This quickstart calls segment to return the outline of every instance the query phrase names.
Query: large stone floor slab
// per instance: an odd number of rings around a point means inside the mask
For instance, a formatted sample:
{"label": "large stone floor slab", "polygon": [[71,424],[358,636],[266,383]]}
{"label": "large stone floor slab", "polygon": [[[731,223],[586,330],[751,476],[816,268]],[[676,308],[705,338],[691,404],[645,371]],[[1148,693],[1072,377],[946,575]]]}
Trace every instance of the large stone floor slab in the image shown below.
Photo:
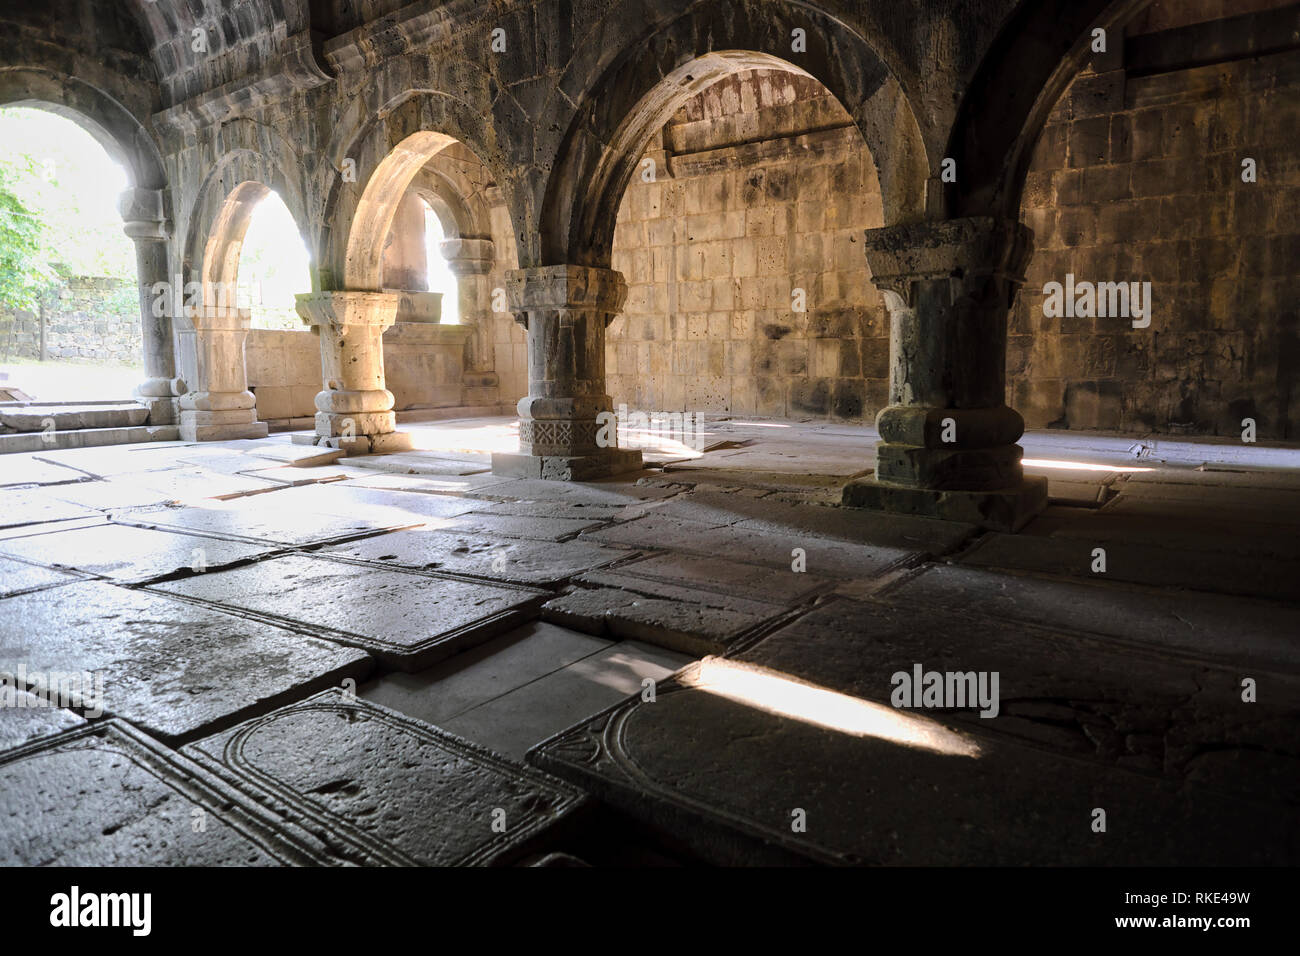
{"label": "large stone floor slab", "polygon": [[1168,588],[1178,588],[1293,601],[1300,599],[1300,562],[1238,554],[1229,558],[1222,553],[1168,547],[1161,544],[1114,541],[1103,544],[1083,538],[1041,537],[1022,535],[988,534],[960,558],[961,564],[1089,578],[1102,576],[1092,570],[1094,548],[1104,547],[1107,579]]}
{"label": "large stone floor slab", "polygon": [[461,516],[444,526],[445,531],[462,534],[498,537],[521,538],[556,542],[569,540],[586,531],[600,527],[602,521],[582,518],[542,517],[523,515],[469,513]]}
{"label": "large stone floor slab", "polygon": [[546,845],[557,830],[584,808],[580,792],[542,773],[510,762],[452,735],[338,691],[329,691],[185,748],[185,753],[224,777],[249,798],[322,838],[336,863],[440,866],[505,864]]}
{"label": "large stone floor slab", "polygon": [[[464,712],[496,699],[578,661],[612,647],[609,641],[540,621],[534,621],[416,674],[392,672],[373,679],[357,690],[360,697],[439,727]],[[517,723],[528,723],[521,713]]]}
{"label": "large stone floor slab", "polygon": [[365,649],[388,664],[404,671],[419,670],[465,648],[473,647],[533,617],[550,593],[520,586],[481,583],[427,574],[380,570],[353,563],[303,555],[288,555],[251,565],[160,584],[157,589],[220,607],[249,612]]}
{"label": "large stone floor slab", "polygon": [[583,539],[643,549],[664,550],[702,556],[723,555],[743,555],[746,562],[789,571],[799,557],[795,549],[803,550],[802,560],[808,573],[839,578],[869,578],[918,561],[921,553],[896,547],[862,544],[816,536],[806,531],[775,526],[767,523],[751,525],[746,521],[727,526],[715,526],[682,518],[650,513],[641,518],[583,534]]}
{"label": "large stone floor slab", "polygon": [[123,722],[112,719],[32,742],[0,755],[0,866],[230,866],[308,864],[319,859],[289,835],[292,831],[189,760],[155,742]]}
{"label": "large stone floor slab", "polygon": [[942,607],[1059,629],[1101,635],[1113,640],[1151,645],[1167,652],[1300,675],[1300,609],[1288,605],[1213,595],[1131,588],[1096,580],[1076,582],[948,565],[931,566],[889,593],[888,600],[919,608]]}
{"label": "large stone floor slab", "polygon": [[[6,558],[0,558],[0,597],[20,592],[78,580],[78,578],[65,572]],[[0,540],[0,551],[9,545],[9,540]]]}
{"label": "large stone floor slab", "polygon": [[680,589],[701,590],[766,604],[791,605],[804,602],[819,591],[829,590],[833,582],[814,574],[758,566],[716,556],[707,557],[687,554],[659,554],[623,563],[616,568],[589,572],[581,576],[580,581],[589,585],[619,588],[651,596],[675,597]]}
{"label": "large stone floor slab", "polygon": [[0,672],[12,674],[25,664],[27,679],[43,687],[43,675],[86,672],[103,675],[104,710],[164,739],[186,739],[269,709],[286,700],[336,684],[349,677],[360,680],[372,667],[366,654],[257,621],[104,582],[82,582],[29,593],[0,600],[0,645],[10,652],[0,663]]}
{"label": "large stone floor slab", "polygon": [[86,480],[88,476],[81,471],[62,465],[45,462],[30,454],[9,454],[0,459],[0,487],[24,485],[52,485]]}
{"label": "large stone floor slab", "polygon": [[582,540],[555,542],[489,537],[476,534],[415,529],[393,532],[329,547],[328,553],[403,567],[468,575],[527,585],[556,586],[578,574],[637,556],[639,551],[600,545]]}
{"label": "large stone floor slab", "polygon": [[51,736],[74,727],[85,725],[85,720],[71,711],[51,705],[49,701],[15,687],[14,683],[6,679],[0,682],[0,754],[31,741]]}
{"label": "large stone floor slab", "polygon": [[[1277,864],[1293,862],[1300,849],[1300,831],[1293,808],[1271,808],[987,736],[973,737],[938,720],[895,727],[894,713],[832,699],[824,713],[817,690],[786,693],[783,675],[759,671],[755,682],[741,669],[704,669],[706,662],[660,684],[654,703],[636,697],[538,746],[528,760],[576,783],[664,834],[666,838],[711,862],[942,865],[1106,865]],[[931,749],[896,742],[892,734],[923,735]],[[1106,811],[1107,831],[1099,834],[1091,826],[1096,808]],[[831,726],[840,717],[857,718],[860,712],[871,719]]]}
{"label": "large stone floor slab", "polygon": [[63,531],[57,530],[30,536],[0,540],[0,553],[49,566],[102,576],[123,583],[141,583],[183,572],[202,573],[272,553],[272,546],[117,524],[106,524]]}
{"label": "large stone floor slab", "polygon": [[98,512],[61,500],[50,493],[50,489],[9,489],[0,492],[0,528],[14,528],[50,522],[57,522],[85,518],[98,518],[102,516]]}

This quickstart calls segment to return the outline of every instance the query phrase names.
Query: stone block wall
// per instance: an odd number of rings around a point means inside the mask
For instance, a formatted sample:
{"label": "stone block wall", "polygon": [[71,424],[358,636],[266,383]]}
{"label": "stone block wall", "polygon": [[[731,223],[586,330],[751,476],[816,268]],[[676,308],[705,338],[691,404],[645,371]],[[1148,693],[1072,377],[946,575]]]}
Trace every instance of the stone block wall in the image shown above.
{"label": "stone block wall", "polygon": [[245,342],[245,360],[249,387],[256,397],[257,418],[276,426],[302,428],[311,427],[316,410],[315,397],[322,387],[322,376],[319,337],[309,330],[295,331],[250,329]]}
{"label": "stone block wall", "polygon": [[[756,69],[727,78],[688,102],[671,120],[648,156],[657,163],[654,183],[635,176],[620,206],[612,264],[630,284],[626,308],[611,326],[607,342],[607,375],[612,400],[638,409],[782,417],[872,420],[888,395],[888,321],[882,298],[872,285],[862,249],[862,230],[884,222],[873,159],[838,103],[818,83],[796,75]],[[796,311],[795,289],[804,289],[805,311]]]}
{"label": "stone block wall", "polygon": [[[1297,319],[1300,296],[1300,153],[1300,53],[1293,51],[1188,68],[1145,73],[1137,59],[1168,65],[1177,52],[1165,43],[1192,48],[1187,33],[1130,36],[1128,68],[1081,75],[1056,108],[1037,146],[1022,205],[1023,218],[1035,232],[1035,252],[1011,319],[1007,402],[1023,413],[1028,426],[1238,436],[1243,418],[1255,418],[1260,438],[1294,438],[1297,434],[1294,381],[1300,362]],[[1151,281],[1153,302],[1151,325],[1137,330],[1124,318],[1048,318],[1043,311],[1045,282],[1063,282],[1070,272],[1079,281]],[[1232,33],[1209,23],[1202,48],[1212,50]],[[1242,182],[1242,160],[1256,162],[1257,183]],[[1160,28],[1178,24],[1162,6]]]}
{"label": "stone block wall", "polygon": [[[134,366],[142,363],[142,340],[138,294],[132,282],[108,277],[70,277],[60,284],[43,302],[45,329],[45,358],[49,360],[69,360]],[[41,318],[39,312],[19,311],[12,313],[0,313],[0,355],[15,358],[41,359]]]}

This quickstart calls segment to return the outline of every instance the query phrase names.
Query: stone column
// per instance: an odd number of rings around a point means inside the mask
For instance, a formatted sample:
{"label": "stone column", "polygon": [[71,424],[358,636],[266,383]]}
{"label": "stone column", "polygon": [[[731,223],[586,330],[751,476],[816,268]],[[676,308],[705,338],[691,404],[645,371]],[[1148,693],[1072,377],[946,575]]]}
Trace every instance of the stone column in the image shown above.
{"label": "stone column", "polygon": [[889,405],[879,413],[875,476],[851,482],[843,491],[844,505],[972,522],[1003,531],[1017,531],[1046,505],[1046,479],[1024,477],[1018,440],[1024,429],[1022,416],[1005,405],[1005,363],[1008,315],[1032,248],[1032,233],[1018,222],[981,217],[897,226],[866,231],[866,251],[874,282],[883,293],[891,316]]}
{"label": "stone column", "polygon": [[493,314],[490,303],[492,293],[489,276],[495,261],[493,244],[490,239],[476,238],[443,240],[439,250],[458,281],[458,312],[461,324],[467,325],[473,332],[466,345],[463,382],[465,390],[464,404],[471,406],[494,405],[499,402],[499,376],[495,370]]}
{"label": "stone column", "polygon": [[605,380],[605,332],[626,300],[627,288],[620,272],[567,264],[511,271],[506,280],[511,310],[528,332],[529,394],[518,402],[521,454],[492,454],[494,474],[562,480],[584,480],[641,468],[641,452],[617,448],[617,429]]}
{"label": "stone column", "polygon": [[182,352],[187,358],[186,379],[190,389],[179,397],[181,439],[195,441],[265,438],[268,433],[267,423],[256,420],[255,395],[248,389],[244,353],[244,345],[251,322],[251,310],[225,305],[205,304],[198,314],[189,317],[188,327],[182,326],[180,333]]}
{"label": "stone column", "polygon": [[[171,310],[174,297],[165,291],[156,295],[154,287],[171,281],[168,264],[167,227],[161,190],[131,188],[123,193],[119,201],[119,209],[124,221],[124,230],[135,246],[143,344],[143,357],[146,379],[134,388],[134,397],[149,409],[149,424],[154,425],[175,424],[178,414],[176,397],[183,388],[176,376]],[[155,310],[155,302],[161,302],[163,307]]]}
{"label": "stone column", "polygon": [[351,456],[407,450],[412,447],[410,434],[395,431],[394,396],[385,386],[382,334],[394,324],[400,297],[395,293],[336,291],[296,295],[297,312],[319,337],[324,388],[316,397],[316,435],[293,440],[344,449]]}

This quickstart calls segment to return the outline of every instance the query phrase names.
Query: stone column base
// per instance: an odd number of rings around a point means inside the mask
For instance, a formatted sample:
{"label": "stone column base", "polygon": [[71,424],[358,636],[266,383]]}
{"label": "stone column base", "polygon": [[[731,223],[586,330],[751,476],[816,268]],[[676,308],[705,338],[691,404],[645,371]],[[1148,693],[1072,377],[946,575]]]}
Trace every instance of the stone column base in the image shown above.
{"label": "stone column base", "polygon": [[351,438],[343,436],[323,436],[318,434],[292,435],[291,442],[295,444],[334,448],[344,451],[345,456],[358,456],[408,451],[413,449],[413,440],[410,433],[394,431],[371,435],[361,434]]}
{"label": "stone column base", "polygon": [[642,466],[642,456],[639,450],[609,448],[585,456],[536,455],[519,453],[492,453],[492,473],[501,476],[566,481],[585,481],[640,470]]}
{"label": "stone column base", "polygon": [[972,523],[991,530],[1012,533],[1018,531],[1047,506],[1047,478],[1027,475],[1019,486],[1007,489],[980,491],[924,489],[891,484],[868,478],[853,480],[843,488],[842,501],[843,506]]}
{"label": "stone column base", "polygon": [[179,433],[182,441],[219,441],[266,438],[269,433],[268,423],[256,420],[256,411],[252,409],[235,409],[223,411],[212,411],[185,409],[180,412]]}

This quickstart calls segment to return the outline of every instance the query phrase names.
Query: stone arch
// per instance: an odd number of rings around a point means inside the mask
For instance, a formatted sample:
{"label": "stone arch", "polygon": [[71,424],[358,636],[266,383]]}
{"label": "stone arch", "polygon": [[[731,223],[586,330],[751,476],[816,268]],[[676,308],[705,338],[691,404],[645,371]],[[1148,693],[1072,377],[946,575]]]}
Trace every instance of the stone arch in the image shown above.
{"label": "stone arch", "polygon": [[1112,34],[1153,0],[1080,0],[1066,5],[1040,0],[1026,0],[1012,14],[985,55],[958,108],[945,155],[957,159],[958,182],[945,185],[942,210],[950,218],[986,215],[1018,220],[1021,196],[1034,147],[1052,109],[1092,54],[1090,49],[1091,31],[1099,27]]}
{"label": "stone arch", "polygon": [[[308,221],[302,196],[295,182],[284,174],[278,166],[256,151],[239,148],[225,153],[205,176],[189,211],[182,257],[182,271],[185,282],[225,281],[222,277],[209,271],[205,265],[214,242],[228,248],[234,241],[234,276],[237,272],[239,251],[254,207],[271,191],[277,192],[302,232],[302,224]],[[310,251],[314,245],[305,234],[304,241]]]}
{"label": "stone arch", "polygon": [[[496,140],[483,109],[475,109],[450,94],[428,89],[407,89],[372,110],[364,104],[375,102],[381,94],[373,89],[355,97],[325,152],[326,163],[320,174],[330,179],[323,189],[324,202],[321,250],[322,288],[378,289],[378,262],[395,205],[423,167],[449,145],[460,142],[495,175],[501,167],[491,146]],[[345,169],[355,170],[355,181],[345,178]]]}
{"label": "stone arch", "polygon": [[[730,73],[762,68],[790,71],[813,77],[838,99],[861,133],[875,162],[888,223],[915,221],[925,214],[929,161],[914,111],[892,71],[864,38],[830,14],[800,5],[771,4],[760,18],[731,5],[704,2],[636,40],[606,64],[599,76],[588,82],[572,68],[561,81],[559,91],[579,104],[545,185],[537,260],[542,264],[570,263],[607,268],[618,205],[650,138],[685,101]],[[788,53],[795,28],[805,31],[807,53]]]}

